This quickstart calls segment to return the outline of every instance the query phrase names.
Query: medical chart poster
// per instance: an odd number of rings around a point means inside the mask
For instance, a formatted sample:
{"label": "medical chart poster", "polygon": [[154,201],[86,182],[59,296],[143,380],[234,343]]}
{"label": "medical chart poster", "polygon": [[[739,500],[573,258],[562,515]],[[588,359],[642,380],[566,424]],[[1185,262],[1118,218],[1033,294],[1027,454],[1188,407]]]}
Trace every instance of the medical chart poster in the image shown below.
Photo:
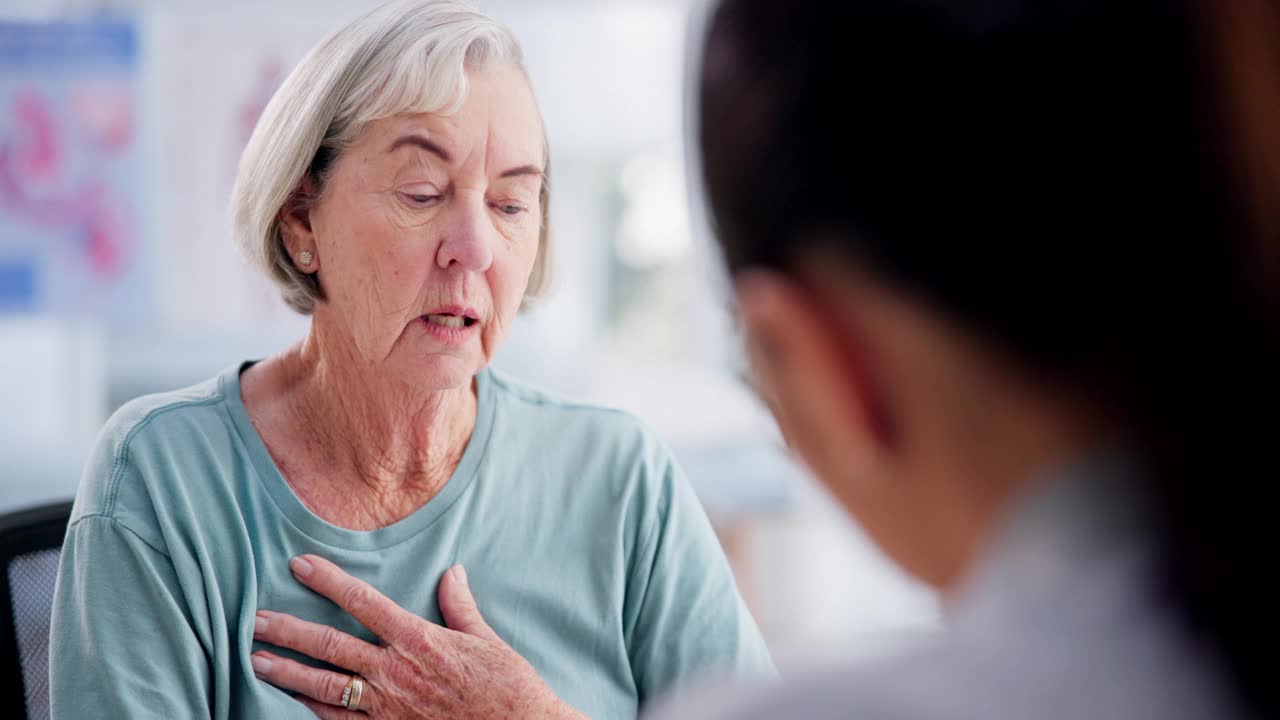
{"label": "medical chart poster", "polygon": [[117,19],[82,22],[0,22],[0,311],[51,314],[118,327],[139,327],[148,317],[142,220],[144,169],[139,137],[138,41],[133,23]]}

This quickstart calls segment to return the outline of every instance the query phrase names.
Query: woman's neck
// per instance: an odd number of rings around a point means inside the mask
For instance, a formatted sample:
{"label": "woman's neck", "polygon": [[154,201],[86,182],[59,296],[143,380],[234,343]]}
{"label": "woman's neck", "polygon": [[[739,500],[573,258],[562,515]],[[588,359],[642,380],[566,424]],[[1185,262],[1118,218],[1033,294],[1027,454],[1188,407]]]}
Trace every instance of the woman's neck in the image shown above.
{"label": "woman's neck", "polygon": [[261,393],[276,411],[263,414],[260,431],[291,487],[312,510],[333,523],[356,529],[374,529],[404,518],[443,490],[461,458],[476,423],[477,405],[473,384],[433,391],[403,378],[392,377],[342,347],[324,343],[314,333],[281,355],[264,363]]}

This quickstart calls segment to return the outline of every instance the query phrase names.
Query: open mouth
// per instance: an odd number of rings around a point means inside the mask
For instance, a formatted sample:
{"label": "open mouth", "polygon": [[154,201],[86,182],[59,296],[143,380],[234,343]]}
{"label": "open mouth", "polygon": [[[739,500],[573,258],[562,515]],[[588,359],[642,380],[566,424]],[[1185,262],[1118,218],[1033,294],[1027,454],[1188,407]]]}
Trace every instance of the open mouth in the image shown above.
{"label": "open mouth", "polygon": [[478,319],[467,315],[463,315],[448,313],[442,313],[438,314],[428,314],[423,317],[428,324],[449,328],[457,328],[470,327],[477,323]]}

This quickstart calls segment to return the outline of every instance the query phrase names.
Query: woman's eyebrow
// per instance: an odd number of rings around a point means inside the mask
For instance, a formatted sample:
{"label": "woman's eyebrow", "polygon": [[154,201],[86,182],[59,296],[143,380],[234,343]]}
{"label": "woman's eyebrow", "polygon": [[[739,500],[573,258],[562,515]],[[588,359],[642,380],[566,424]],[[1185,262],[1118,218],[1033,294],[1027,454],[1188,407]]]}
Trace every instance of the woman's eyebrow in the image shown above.
{"label": "woman's eyebrow", "polygon": [[404,146],[415,146],[432,153],[438,156],[447,163],[451,161],[449,153],[440,146],[432,141],[420,135],[406,135],[400,137],[394,141],[388,149],[388,154]]}
{"label": "woman's eyebrow", "polygon": [[[387,152],[391,153],[404,146],[414,146],[435,154],[447,163],[451,161],[451,157],[447,151],[436,143],[420,135],[411,134],[397,138],[390,146]],[[527,164],[508,169],[500,174],[500,178],[507,178],[528,175],[542,176],[543,172],[541,168],[531,164]]]}
{"label": "woman's eyebrow", "polygon": [[527,175],[535,175],[542,176],[544,171],[533,165],[523,165],[505,171],[500,174],[500,178],[506,178]]}

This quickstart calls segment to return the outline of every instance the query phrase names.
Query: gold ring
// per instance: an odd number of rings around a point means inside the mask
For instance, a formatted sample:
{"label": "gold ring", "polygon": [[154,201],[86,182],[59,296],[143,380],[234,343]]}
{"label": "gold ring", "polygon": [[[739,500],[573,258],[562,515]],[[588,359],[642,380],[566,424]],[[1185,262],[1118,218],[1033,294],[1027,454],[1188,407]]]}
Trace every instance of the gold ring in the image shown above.
{"label": "gold ring", "polygon": [[364,680],[357,675],[353,675],[344,689],[341,699],[341,705],[351,711],[359,711],[361,704],[365,685]]}

